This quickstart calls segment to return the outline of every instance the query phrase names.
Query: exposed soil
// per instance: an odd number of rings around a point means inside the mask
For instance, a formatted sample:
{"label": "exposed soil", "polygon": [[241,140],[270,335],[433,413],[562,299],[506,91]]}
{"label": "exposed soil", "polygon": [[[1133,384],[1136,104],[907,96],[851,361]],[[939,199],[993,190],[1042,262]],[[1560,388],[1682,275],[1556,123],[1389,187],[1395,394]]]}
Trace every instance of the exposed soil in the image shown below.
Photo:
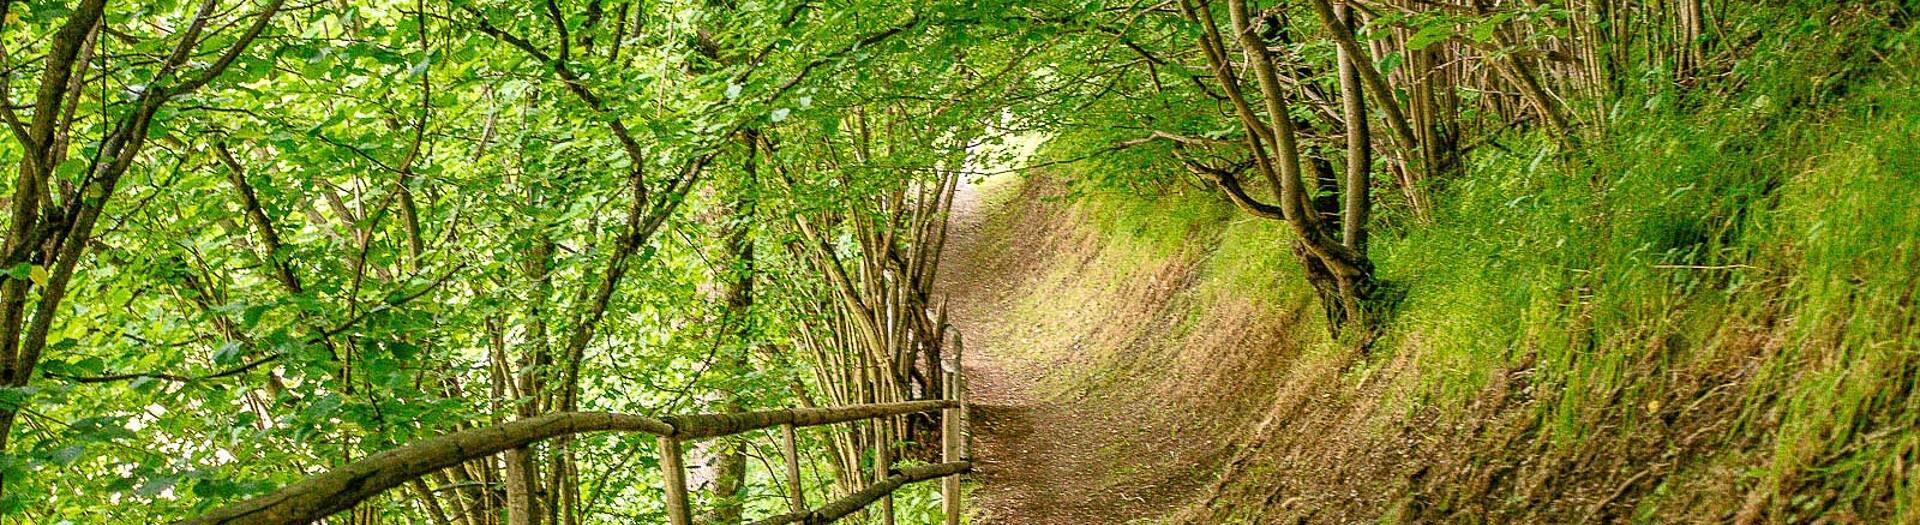
{"label": "exposed soil", "polygon": [[[1185,318],[1185,293],[1197,276],[1199,253],[1171,257],[1081,303],[1045,297],[1049,291],[1088,289],[1076,280],[1094,272],[1101,245],[1063,204],[1045,201],[1060,189],[1044,181],[1032,181],[1010,202],[987,210],[977,187],[962,186],[938,285],[948,294],[951,319],[965,339],[965,365],[975,410],[974,451],[979,487],[969,504],[976,524],[1117,524],[1164,519],[1200,495],[1232,451],[1226,436],[1238,436],[1271,398],[1242,389],[1243,378],[1269,376],[1253,371],[1274,369],[1281,363],[1265,353],[1237,351],[1248,346],[1274,348],[1279,335],[1248,308],[1211,315],[1186,338],[1167,338]],[[1020,316],[1018,302],[1038,299],[1062,311]],[[1066,284],[1046,281],[1049,271],[1073,275]],[[1259,385],[1252,392],[1272,391]]]}

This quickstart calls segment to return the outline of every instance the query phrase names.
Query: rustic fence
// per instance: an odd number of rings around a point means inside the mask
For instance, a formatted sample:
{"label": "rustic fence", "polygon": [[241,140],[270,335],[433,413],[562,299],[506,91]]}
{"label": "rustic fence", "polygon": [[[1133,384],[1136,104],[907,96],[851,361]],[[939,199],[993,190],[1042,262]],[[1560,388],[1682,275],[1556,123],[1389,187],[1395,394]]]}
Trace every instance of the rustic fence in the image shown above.
{"label": "rustic fence", "polygon": [[[726,436],[776,427],[783,427],[784,476],[789,486],[791,512],[759,521],[755,525],[831,523],[880,501],[882,522],[893,524],[891,493],[909,483],[945,478],[943,494],[947,525],[958,525],[962,507],[957,475],[972,470],[967,441],[970,429],[960,342],[956,336],[955,352],[943,366],[947,380],[940,399],[737,413],[655,417],[599,412],[571,412],[550,414],[444,435],[382,452],[302,480],[271,493],[236,503],[177,523],[181,525],[294,525],[311,523],[350,508],[389,489],[477,458],[482,458],[560,436],[608,430],[657,435],[671,525],[690,525],[692,521],[682,445],[689,440]],[[869,425],[869,430],[880,433],[873,441],[873,482],[860,491],[810,510],[802,488],[796,429],[857,421],[889,422]],[[892,464],[892,442],[886,434],[904,415],[941,412],[942,456],[939,463],[895,469]]]}
{"label": "rustic fence", "polygon": [[[880,517],[885,525],[894,524],[892,493],[903,485],[943,478],[942,497],[946,524],[958,525],[963,509],[959,474],[972,470],[968,438],[970,413],[966,401],[966,379],[960,360],[962,347],[956,337],[955,352],[943,366],[945,376],[941,400],[880,403],[821,409],[803,409],[730,415],[695,416],[711,427],[689,425],[686,432],[658,436],[670,525],[691,525],[693,520],[682,453],[682,440],[730,435],[778,426],[783,428],[782,449],[791,512],[757,521],[752,525],[821,524],[836,521],[880,501],[882,505]],[[855,421],[873,421],[873,483],[853,494],[809,510],[803,488],[797,443],[797,428]],[[941,463],[896,469],[892,465],[892,430],[901,425],[882,423],[891,418],[937,411],[941,413]],[[681,421],[675,418],[662,418],[671,425]]]}

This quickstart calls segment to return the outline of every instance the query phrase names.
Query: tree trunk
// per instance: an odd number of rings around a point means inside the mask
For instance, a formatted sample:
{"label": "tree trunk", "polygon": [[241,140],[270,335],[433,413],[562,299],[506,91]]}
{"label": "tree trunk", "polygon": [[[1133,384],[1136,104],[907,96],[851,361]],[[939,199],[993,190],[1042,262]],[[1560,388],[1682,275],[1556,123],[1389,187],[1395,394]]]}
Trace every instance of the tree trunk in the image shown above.
{"label": "tree trunk", "polygon": [[[1201,46],[1210,66],[1247,131],[1247,145],[1254,158],[1254,167],[1267,179],[1275,193],[1276,204],[1261,204],[1245,194],[1231,171],[1216,172],[1215,180],[1239,206],[1263,217],[1281,219],[1297,236],[1294,246],[1310,283],[1315,287],[1328,311],[1329,329],[1337,332],[1352,322],[1370,334],[1371,325],[1368,313],[1375,285],[1370,262],[1364,254],[1334,238],[1341,231],[1322,218],[1322,212],[1338,213],[1338,204],[1328,201],[1311,203],[1303,179],[1303,157],[1269,46],[1254,30],[1246,0],[1229,0],[1229,14],[1236,40],[1252,70],[1266,113],[1263,119],[1241,90],[1225,51],[1225,42],[1210,12],[1197,8],[1190,0],[1181,3],[1182,11],[1202,28]],[[1361,56],[1344,26],[1334,22],[1336,38],[1345,37],[1342,47],[1355,57]],[[1332,180],[1331,169],[1317,163],[1316,185]],[[1376,72],[1360,76],[1363,81],[1371,78],[1377,92],[1387,93]],[[1322,17],[1335,21],[1330,6]],[[1397,120],[1398,111],[1389,111],[1389,122]],[[1315,0],[1317,7],[1326,7],[1325,0]],[[1411,145],[1410,131],[1403,143]]]}
{"label": "tree trunk", "polygon": [[[1370,214],[1371,202],[1370,198],[1371,144],[1364,92],[1359,77],[1357,57],[1341,48],[1336,52],[1339,63],[1339,80],[1346,131],[1347,163],[1342,194],[1342,243],[1364,259],[1367,253],[1367,224]],[[1352,29],[1353,18],[1350,6],[1342,3],[1336,11],[1342,25]],[[1429,143],[1427,150],[1433,149]]]}
{"label": "tree trunk", "polygon": [[[747,155],[743,163],[744,180],[734,187],[722,187],[718,181],[708,187],[714,193],[726,192],[725,205],[717,207],[701,218],[714,233],[713,284],[706,292],[710,301],[722,305],[713,344],[721,346],[719,355],[729,368],[742,371],[748,367],[753,342],[752,325],[753,287],[756,272],[753,227],[755,216],[754,194],[757,182],[757,132],[746,130]],[[693,451],[696,463],[704,465],[713,497],[713,503],[701,519],[701,523],[736,524],[742,521],[747,459],[743,449],[748,443],[742,439],[725,438],[699,444]],[[737,388],[720,388],[713,396],[722,412],[739,412],[745,409]]]}
{"label": "tree trunk", "polygon": [[[1350,321],[1358,321],[1364,326],[1367,321],[1364,309],[1373,287],[1370,262],[1361,255],[1334,241],[1315,211],[1307,209],[1301,170],[1302,158],[1282,89],[1273,68],[1274,60],[1266,45],[1251,28],[1246,0],[1230,0],[1230,15],[1242,47],[1252,64],[1259,87],[1265,99],[1268,117],[1272,123],[1277,170],[1268,170],[1279,179],[1279,205],[1287,222],[1299,237],[1300,244],[1311,256],[1304,266],[1322,265],[1335,282],[1337,302],[1344,311],[1341,317],[1330,320],[1330,328],[1337,330]],[[1336,29],[1336,39],[1355,56],[1360,55],[1349,34]],[[1325,0],[1315,0],[1316,7],[1326,6]],[[1388,113],[1397,117],[1397,110]],[[1330,8],[1325,15],[1331,19]],[[1378,91],[1386,92],[1383,84]]]}

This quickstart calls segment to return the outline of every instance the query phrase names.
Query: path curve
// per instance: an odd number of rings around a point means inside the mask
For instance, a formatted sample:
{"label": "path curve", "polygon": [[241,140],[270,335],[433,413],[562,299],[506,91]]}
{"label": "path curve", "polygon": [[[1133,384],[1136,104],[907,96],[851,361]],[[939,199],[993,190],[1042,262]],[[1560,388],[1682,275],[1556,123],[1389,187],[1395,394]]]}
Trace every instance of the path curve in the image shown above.
{"label": "path curve", "polygon": [[[992,211],[985,209],[979,185],[963,181],[956,196],[946,249],[937,285],[947,294],[952,324],[965,336],[964,366],[969,379],[968,395],[974,404],[974,459],[980,487],[969,502],[975,525],[1073,525],[1122,524],[1144,515],[1138,499],[1103,486],[1115,476],[1115,464],[1100,457],[1116,443],[1113,424],[1084,403],[1055,403],[1034,392],[1033,386],[1046,371],[1044,366],[1022,361],[1008,346],[999,323],[1033,263],[987,235],[985,228]],[[1016,230],[1038,225],[1015,224]]]}

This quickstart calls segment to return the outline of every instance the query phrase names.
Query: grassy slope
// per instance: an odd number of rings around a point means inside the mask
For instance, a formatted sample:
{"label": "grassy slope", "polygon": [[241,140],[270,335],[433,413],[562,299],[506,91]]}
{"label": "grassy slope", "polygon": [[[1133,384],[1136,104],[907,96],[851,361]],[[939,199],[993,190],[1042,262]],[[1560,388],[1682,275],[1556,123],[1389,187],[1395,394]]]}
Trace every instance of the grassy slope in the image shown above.
{"label": "grassy slope", "polygon": [[[1031,328],[1035,357],[1072,358],[1084,366],[1062,367],[1054,390],[1063,397],[1100,392],[1120,406],[1144,401],[1207,421],[1192,436],[1239,436],[1194,455],[1220,481],[1177,518],[1203,522],[1406,520],[1574,522],[1592,518],[1704,522],[1842,520],[1920,522],[1919,346],[1913,305],[1920,275],[1920,97],[1913,89],[1913,33],[1865,28],[1779,41],[1744,85],[1710,101],[1676,99],[1617,108],[1611,129],[1572,160],[1553,160],[1538,136],[1507,136],[1502,149],[1481,149],[1465,174],[1443,189],[1433,224],[1392,228],[1375,241],[1380,275],[1406,291],[1383,342],[1364,357],[1324,339],[1276,225],[1242,218],[1204,193],[1188,191],[1150,197],[1102,191],[1058,208],[1068,219],[1041,240],[1070,254],[1039,265],[1041,277],[1025,289],[1007,326]],[[1887,40],[1894,55],[1865,56],[1867,43]]]}

